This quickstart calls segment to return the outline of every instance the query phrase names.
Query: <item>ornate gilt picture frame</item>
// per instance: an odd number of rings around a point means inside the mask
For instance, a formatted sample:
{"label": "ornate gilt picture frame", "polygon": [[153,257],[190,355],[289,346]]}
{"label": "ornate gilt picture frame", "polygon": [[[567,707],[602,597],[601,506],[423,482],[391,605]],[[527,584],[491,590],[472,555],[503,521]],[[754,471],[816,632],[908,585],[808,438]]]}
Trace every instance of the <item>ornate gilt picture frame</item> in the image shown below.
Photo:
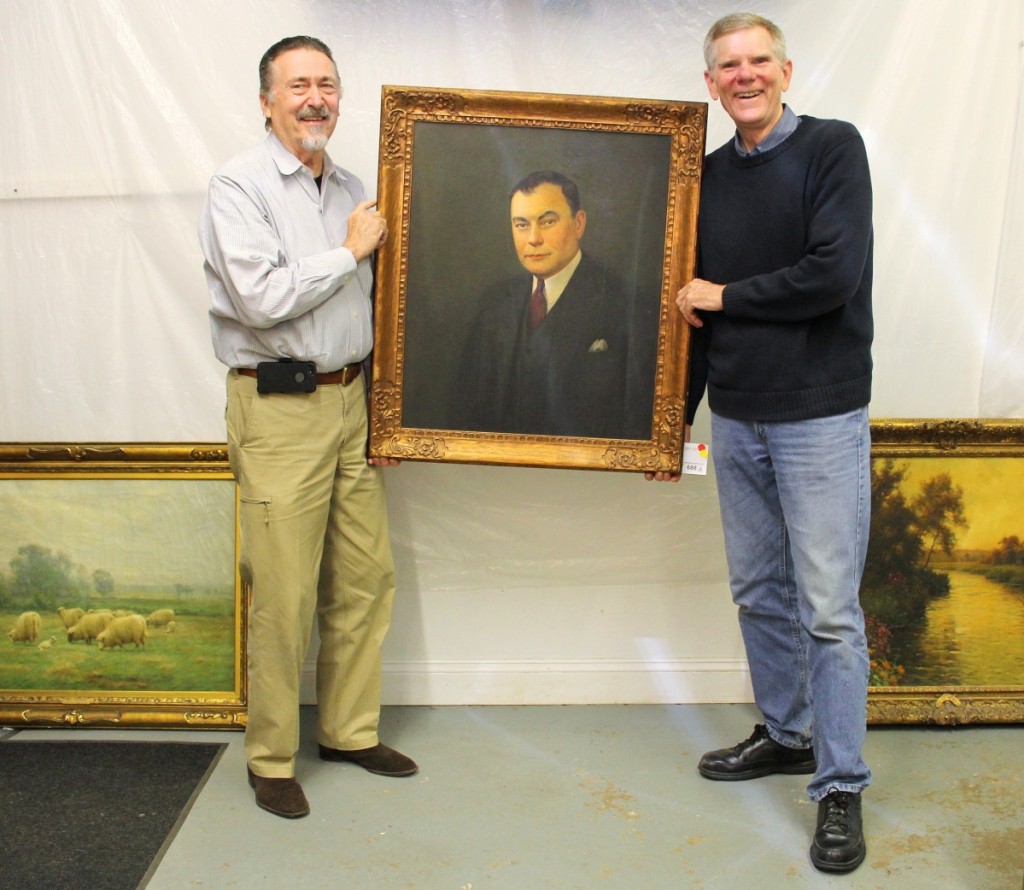
{"label": "ornate gilt picture frame", "polygon": [[1024,420],[924,420],[877,420],[872,422],[872,529],[861,597],[866,617],[872,670],[868,701],[869,723],[933,723],[947,725],[1024,721],[1024,509]]}
{"label": "ornate gilt picture frame", "polygon": [[[689,332],[674,304],[674,295],[693,272],[700,177],[705,141],[707,103],[385,86],[382,92],[378,205],[390,225],[390,241],[377,254],[375,335],[369,453],[399,459],[631,471],[676,470],[680,467]],[[510,204],[517,196],[538,194],[530,175],[563,177],[555,187],[575,225],[579,259],[536,334],[527,327],[527,309],[539,255],[563,248],[538,239],[526,255],[512,229],[526,224]],[[569,197],[575,185],[579,206]]]}
{"label": "ornate gilt picture frame", "polygon": [[223,444],[0,444],[0,683],[0,723],[11,726],[56,726],[155,728],[244,728],[246,720],[245,635],[247,600],[237,566],[238,532],[236,488]]}

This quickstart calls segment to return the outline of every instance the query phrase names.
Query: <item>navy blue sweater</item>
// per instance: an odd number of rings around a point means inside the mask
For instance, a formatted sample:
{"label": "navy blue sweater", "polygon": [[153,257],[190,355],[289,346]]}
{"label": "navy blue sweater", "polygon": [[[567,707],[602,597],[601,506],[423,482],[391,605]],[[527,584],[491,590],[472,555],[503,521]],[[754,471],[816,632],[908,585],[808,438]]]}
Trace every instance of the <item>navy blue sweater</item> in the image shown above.
{"label": "navy blue sweater", "polygon": [[691,423],[706,386],[710,409],[721,416],[749,421],[792,421],[840,414],[866,405],[870,399],[872,362],[872,193],[866,153],[861,136],[850,123],[803,116],[797,130],[780,145],[762,154],[740,157],[731,140],[705,158],[699,215],[697,277],[725,286],[723,311],[703,313],[704,327],[693,332],[686,420]]}

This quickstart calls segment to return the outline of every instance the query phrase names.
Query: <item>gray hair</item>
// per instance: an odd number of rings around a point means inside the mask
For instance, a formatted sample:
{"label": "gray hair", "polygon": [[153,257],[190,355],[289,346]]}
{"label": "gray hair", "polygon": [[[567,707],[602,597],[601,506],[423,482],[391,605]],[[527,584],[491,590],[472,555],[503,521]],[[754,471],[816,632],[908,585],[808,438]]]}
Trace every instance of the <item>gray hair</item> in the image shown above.
{"label": "gray hair", "polygon": [[736,13],[721,18],[712,25],[705,38],[703,46],[704,57],[707,70],[712,71],[716,61],[715,43],[719,38],[737,31],[760,27],[766,30],[771,38],[773,52],[779,64],[784,64],[787,60],[785,37],[779,27],[771,21],[755,13]]}

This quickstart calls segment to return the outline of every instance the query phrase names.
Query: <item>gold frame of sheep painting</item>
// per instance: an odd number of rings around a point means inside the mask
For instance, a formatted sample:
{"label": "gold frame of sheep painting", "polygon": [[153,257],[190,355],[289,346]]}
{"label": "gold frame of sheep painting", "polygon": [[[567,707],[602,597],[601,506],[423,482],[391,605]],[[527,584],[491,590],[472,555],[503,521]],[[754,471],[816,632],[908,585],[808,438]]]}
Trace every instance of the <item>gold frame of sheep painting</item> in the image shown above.
{"label": "gold frame of sheep painting", "polygon": [[12,726],[50,726],[242,729],[246,721],[245,633],[248,592],[238,570],[238,500],[224,444],[0,444],[0,647],[0,724]]}

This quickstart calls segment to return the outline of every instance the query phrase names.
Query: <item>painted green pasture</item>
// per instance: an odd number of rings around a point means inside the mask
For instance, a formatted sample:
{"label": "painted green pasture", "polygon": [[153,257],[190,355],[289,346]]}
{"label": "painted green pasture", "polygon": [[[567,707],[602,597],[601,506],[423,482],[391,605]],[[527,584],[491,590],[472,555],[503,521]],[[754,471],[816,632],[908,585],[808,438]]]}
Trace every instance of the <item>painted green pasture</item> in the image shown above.
{"label": "painted green pasture", "polygon": [[[68,642],[66,629],[57,614],[40,612],[41,624],[40,637],[32,644],[12,642],[5,632],[13,626],[19,612],[0,611],[0,690],[66,691],[177,692],[231,692],[235,687],[235,648],[233,615],[223,613],[223,600],[219,606],[200,603],[194,610],[184,611],[180,603],[156,603],[149,600],[137,612],[144,616],[161,607],[174,607],[176,630],[168,633],[164,628],[149,628],[145,647],[136,649],[130,642],[126,647],[101,650],[96,643]],[[126,601],[113,600],[105,606],[114,609],[133,608]],[[39,650],[39,643],[52,637],[56,639],[49,649]]]}

